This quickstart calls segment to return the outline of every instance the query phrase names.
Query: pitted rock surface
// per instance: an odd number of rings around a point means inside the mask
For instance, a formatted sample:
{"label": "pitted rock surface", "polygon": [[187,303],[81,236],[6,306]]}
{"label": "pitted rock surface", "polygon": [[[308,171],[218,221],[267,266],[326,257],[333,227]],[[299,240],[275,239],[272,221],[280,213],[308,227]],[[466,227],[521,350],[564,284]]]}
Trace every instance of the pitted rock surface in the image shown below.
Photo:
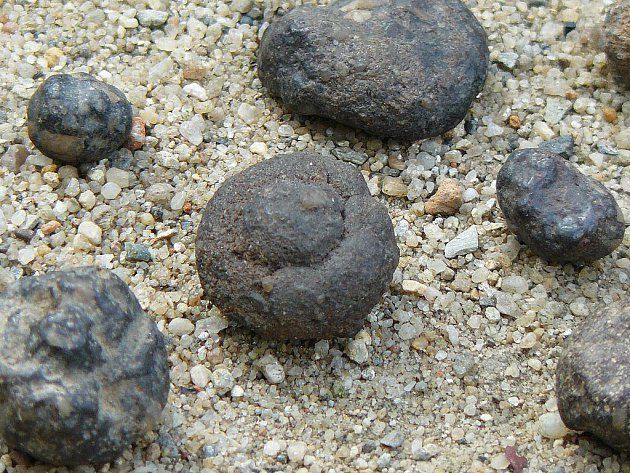
{"label": "pitted rock surface", "polygon": [[603,29],[605,40],[605,50],[608,60],[609,67],[616,81],[630,90],[630,2],[627,0],[617,0],[610,8],[603,25]]}
{"label": "pitted rock surface", "polygon": [[60,74],[51,76],[41,84],[30,100],[27,113],[29,138],[40,151],[51,158],[74,164],[97,161],[107,157],[110,153],[122,147],[129,138],[132,122],[132,106],[120,90],[87,74]]}
{"label": "pitted rock surface", "polygon": [[581,263],[599,259],[611,253],[622,241],[625,229],[622,212],[611,193],[600,183],[586,176],[559,155],[540,149],[526,149],[513,152],[499,171],[496,185],[498,202],[510,229],[538,255],[551,261]]}
{"label": "pitted rock surface", "polygon": [[630,300],[627,298],[603,309],[601,314],[583,324],[570,338],[558,362],[556,377],[556,391],[559,412],[564,423],[571,429],[590,432],[612,447],[621,451],[630,453]]}
{"label": "pitted rock surface", "polygon": [[326,7],[301,6],[272,22],[262,37],[258,58],[260,80],[271,94],[280,97],[286,106],[299,114],[325,117],[373,134],[407,140],[436,136],[454,128],[465,116],[474,98],[481,90],[485,80],[489,57],[485,32],[471,12],[458,0],[343,0]]}
{"label": "pitted rock surface", "polygon": [[99,464],[113,461],[142,434],[157,421],[166,401],[169,388],[169,373],[164,340],[155,323],[144,313],[132,292],[118,277],[108,271],[91,267],[83,267],[36,277],[23,278],[9,285],[0,295],[0,435],[8,445],[47,463],[64,465]]}
{"label": "pitted rock surface", "polygon": [[365,317],[388,287],[399,256],[391,222],[385,207],[371,197],[361,174],[351,165],[309,152],[278,156],[258,164],[227,180],[210,201],[205,211],[197,234],[196,247],[197,267],[206,296],[229,317],[236,320],[265,337],[280,339],[314,339],[353,335],[362,327]]}

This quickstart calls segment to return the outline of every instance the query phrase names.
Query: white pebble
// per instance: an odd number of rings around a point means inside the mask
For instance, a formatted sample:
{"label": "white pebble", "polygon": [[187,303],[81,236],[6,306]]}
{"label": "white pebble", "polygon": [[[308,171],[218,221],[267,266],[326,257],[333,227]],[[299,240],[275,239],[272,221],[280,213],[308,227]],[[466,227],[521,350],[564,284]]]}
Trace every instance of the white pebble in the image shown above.
{"label": "white pebble", "polygon": [[194,329],[194,324],[190,320],[183,318],[176,318],[171,320],[168,326],[168,329],[170,333],[176,336],[181,336],[186,334],[190,334]]}
{"label": "white pebble", "polygon": [[101,244],[102,238],[102,231],[100,227],[96,224],[90,221],[84,221],[79,225],[78,230],[78,234],[82,235],[88,239],[92,244],[97,245]]}
{"label": "white pebble", "polygon": [[210,377],[210,372],[205,366],[201,365],[195,365],[190,371],[191,379],[194,385],[204,388],[208,385]]}
{"label": "white pebble", "polygon": [[290,443],[287,449],[287,455],[290,461],[295,462],[301,462],[306,454],[307,447],[306,443],[301,441]]}
{"label": "white pebble", "polygon": [[108,182],[102,186],[101,190],[101,194],[105,199],[110,200],[115,199],[119,195],[121,191],[121,187],[117,184],[113,182]]}
{"label": "white pebble", "polygon": [[546,413],[540,416],[539,421],[539,430],[542,436],[552,439],[558,439],[564,437],[569,431],[563,422],[558,412],[553,412],[549,413]]}

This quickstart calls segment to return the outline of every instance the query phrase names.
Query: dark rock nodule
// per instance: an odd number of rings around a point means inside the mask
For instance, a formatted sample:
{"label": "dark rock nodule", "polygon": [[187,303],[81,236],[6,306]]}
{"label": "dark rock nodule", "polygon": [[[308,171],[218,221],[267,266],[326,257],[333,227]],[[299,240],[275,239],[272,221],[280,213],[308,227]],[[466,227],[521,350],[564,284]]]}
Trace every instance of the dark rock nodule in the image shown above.
{"label": "dark rock nodule", "polygon": [[611,193],[600,183],[584,175],[559,155],[538,149],[526,149],[513,152],[499,172],[496,183],[498,202],[510,229],[539,256],[554,262],[589,262],[610,254],[622,241],[625,229],[622,212]]}
{"label": "dark rock nodule", "polygon": [[0,435],[8,445],[47,463],[64,465],[99,464],[113,461],[157,420],[166,402],[169,388],[169,375],[165,342],[156,325],[142,310],[136,298],[126,285],[111,272],[90,267],[53,272],[43,276],[23,278],[9,285],[0,295]]}
{"label": "dark rock nodule", "polygon": [[310,153],[298,153],[278,156],[258,164],[227,180],[208,204],[197,234],[196,256],[199,275],[206,294],[224,313],[265,337],[280,339],[314,339],[353,335],[362,327],[365,317],[386,290],[398,261],[399,255],[387,209],[371,197],[361,174],[350,165],[331,158]]}
{"label": "dark rock nodule", "polygon": [[343,0],[326,7],[298,7],[272,23],[263,36],[258,56],[259,74],[263,85],[274,95],[280,97],[289,108],[300,114],[325,117],[376,135],[411,140],[439,135],[455,127],[465,116],[474,98],[481,90],[485,80],[489,57],[485,32],[472,13],[458,0]]}
{"label": "dark rock nodule", "polygon": [[61,74],[51,76],[41,84],[30,100],[27,113],[29,138],[40,151],[51,158],[73,164],[78,164],[101,160],[125,144],[130,134],[132,122],[132,106],[121,91],[87,74]]}
{"label": "dark rock nodule", "polygon": [[630,452],[630,343],[630,301],[626,299],[604,308],[601,316],[589,320],[571,336],[558,362],[556,376],[556,391],[559,412],[564,423],[571,429],[590,432],[612,447],[621,451]]}
{"label": "dark rock nodule", "polygon": [[627,88],[630,88],[630,3],[626,0],[618,0],[609,10],[603,26],[605,44],[604,48],[608,59],[608,65],[616,81]]}

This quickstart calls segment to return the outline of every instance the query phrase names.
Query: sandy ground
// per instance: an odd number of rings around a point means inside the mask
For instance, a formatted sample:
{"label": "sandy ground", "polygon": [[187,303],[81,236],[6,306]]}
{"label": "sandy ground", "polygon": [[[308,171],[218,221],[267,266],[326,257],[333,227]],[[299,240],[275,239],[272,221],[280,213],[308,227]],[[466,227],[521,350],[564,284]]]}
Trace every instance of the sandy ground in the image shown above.
{"label": "sandy ground", "polygon": [[[628,295],[628,239],[609,257],[585,267],[550,265],[531,254],[510,235],[496,203],[494,180],[510,149],[534,146],[559,134],[575,137],[575,162],[582,172],[604,183],[613,192],[630,222],[628,152],[629,98],[609,80],[597,33],[608,1],[540,0],[525,2],[482,0],[467,2],[488,33],[492,62],[484,91],[471,109],[473,120],[440,138],[407,146],[380,140],[319,120],[303,120],[288,113],[263,90],[257,77],[255,58],[258,36],[268,18],[292,7],[294,3],[202,0],[74,1],[0,1],[0,154],[7,152],[0,174],[0,265],[17,277],[69,266],[94,264],[109,268],[125,279],[169,340],[172,386],[162,423],[115,463],[96,471],[136,472],[293,471],[483,472],[508,469],[507,446],[528,460],[529,472],[630,472],[630,464],[586,435],[571,433],[555,440],[540,436],[539,417],[555,412],[554,371],[561,344],[581,320],[596,316],[601,305]],[[194,237],[203,207],[225,178],[276,153],[306,149],[342,155],[350,148],[368,158],[362,169],[373,194],[390,208],[402,256],[390,291],[372,312],[353,346],[367,347],[366,361],[342,340],[294,344],[266,342],[225,321],[202,297],[194,262]],[[148,126],[146,146],[133,154],[124,151],[90,168],[58,167],[31,146],[25,128],[27,100],[44,77],[56,72],[91,72],[124,91]],[[466,202],[454,218],[425,216],[422,204],[446,175],[455,178],[466,188]],[[479,250],[451,260],[444,257],[444,244],[474,224],[479,232]],[[47,466],[32,465],[0,443],[0,472],[49,471]],[[169,12],[166,24],[153,30],[138,25],[137,12],[149,8]],[[128,261],[125,242],[145,244],[154,257],[150,263]],[[94,221],[103,232],[100,245],[76,232],[82,221]],[[382,184],[389,173],[394,181],[397,196],[382,195]],[[418,294],[403,293],[402,280],[424,283]],[[19,171],[9,166],[15,153],[29,155]],[[17,228],[36,229],[29,242],[13,235]],[[40,225],[55,220],[61,224],[52,235],[44,235]],[[578,28],[564,36],[564,22],[576,22]],[[113,162],[125,172],[108,172]],[[389,166],[405,167],[401,174]]]}

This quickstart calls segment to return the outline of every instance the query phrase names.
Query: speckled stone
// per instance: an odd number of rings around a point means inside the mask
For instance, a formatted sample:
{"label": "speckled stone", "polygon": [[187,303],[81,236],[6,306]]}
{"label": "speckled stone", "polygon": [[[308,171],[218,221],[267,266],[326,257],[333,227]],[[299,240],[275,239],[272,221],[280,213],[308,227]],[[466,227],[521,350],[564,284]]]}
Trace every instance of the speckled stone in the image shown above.
{"label": "speckled stone", "polygon": [[612,447],[624,452],[630,452],[630,299],[627,298],[610,306],[602,308],[601,313],[584,323],[570,338],[558,362],[556,377],[556,389],[559,411],[564,423],[571,429],[590,432]]}
{"label": "speckled stone", "polygon": [[603,29],[605,41],[605,50],[608,60],[609,67],[616,81],[627,88],[630,88],[630,2],[627,0],[617,0],[610,8],[603,25]]}
{"label": "speckled stone", "polygon": [[297,153],[278,156],[258,164],[227,180],[210,201],[205,211],[197,234],[196,253],[198,271],[206,295],[227,316],[238,321],[265,337],[280,339],[319,339],[353,335],[362,327],[365,317],[388,287],[399,256],[392,225],[385,207],[371,197],[362,175],[352,166],[332,158],[310,153]]}
{"label": "speckled stone", "polygon": [[0,295],[0,435],[8,445],[47,463],[64,465],[99,464],[113,461],[133,442],[157,421],[166,401],[169,388],[169,373],[164,340],[156,325],[143,311],[134,295],[120,279],[109,271],[89,266],[65,271],[59,271],[36,277],[25,277],[9,285]]}
{"label": "speckled stone", "polygon": [[559,155],[541,149],[525,149],[513,152],[498,173],[496,186],[499,205],[511,230],[538,255],[551,261],[581,263],[599,259],[611,253],[622,241],[625,229],[622,212],[611,193],[600,183],[584,175],[574,166]]}
{"label": "speckled stone", "polygon": [[110,153],[122,147],[128,140],[132,124],[132,106],[121,91],[87,74],[61,74],[51,76],[41,84],[30,100],[27,112],[29,137],[36,147],[44,154],[54,159],[74,164],[97,161],[107,157]]}
{"label": "speckled stone", "polygon": [[286,106],[299,114],[321,116],[381,136],[410,140],[439,135],[455,127],[465,116],[473,100],[484,85],[489,57],[485,32],[471,12],[458,0],[343,0],[326,7],[298,7],[272,22],[262,38],[258,56],[260,80],[272,95],[280,97]]}

